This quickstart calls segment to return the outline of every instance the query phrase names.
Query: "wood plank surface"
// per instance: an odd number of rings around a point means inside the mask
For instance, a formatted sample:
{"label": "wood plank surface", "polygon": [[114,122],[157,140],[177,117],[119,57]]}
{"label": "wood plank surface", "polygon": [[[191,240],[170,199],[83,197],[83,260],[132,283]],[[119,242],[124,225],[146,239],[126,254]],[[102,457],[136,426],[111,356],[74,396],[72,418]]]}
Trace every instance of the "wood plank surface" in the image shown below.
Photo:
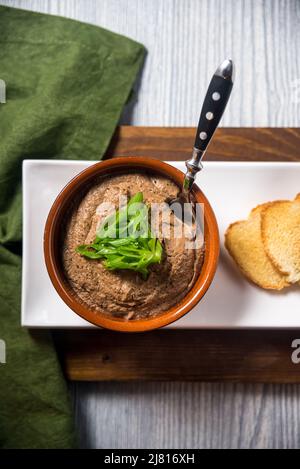
{"label": "wood plank surface", "polygon": [[300,420],[299,385],[231,383],[161,382],[108,382],[88,383],[78,382],[72,384],[76,419],[80,433],[80,445],[85,448],[115,448],[182,449],[237,449],[257,449],[300,448]]}
{"label": "wood plank surface", "polygon": [[141,380],[222,382],[283,383],[300,383],[300,364],[293,363],[291,357],[294,350],[292,343],[296,337],[300,337],[300,331],[289,330],[285,331],[243,331],[181,330],[162,330],[137,334],[123,334],[106,331],[81,331],[58,332],[55,334],[64,369],[68,379],[78,381],[114,381]]}
{"label": "wood plank surface", "polygon": [[[218,128],[205,156],[205,160],[228,161],[300,161],[300,128]],[[196,127],[150,127],[122,126],[117,129],[105,158],[120,156],[144,156],[169,161],[185,160],[190,158],[195,137]]]}

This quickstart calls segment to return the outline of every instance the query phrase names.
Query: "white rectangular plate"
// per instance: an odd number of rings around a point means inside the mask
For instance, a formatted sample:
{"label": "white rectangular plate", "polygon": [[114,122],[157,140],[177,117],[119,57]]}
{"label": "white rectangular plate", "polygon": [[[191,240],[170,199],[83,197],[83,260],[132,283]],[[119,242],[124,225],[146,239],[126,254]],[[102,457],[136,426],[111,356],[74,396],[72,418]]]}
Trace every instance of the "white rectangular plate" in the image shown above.
{"label": "white rectangular plate", "polygon": [[[300,163],[205,162],[203,171],[198,174],[197,183],[208,198],[215,212],[219,224],[221,244],[221,254],[218,268],[214,281],[203,300],[189,314],[169,327],[177,328],[300,328],[300,288],[292,288],[283,293],[265,291],[251,284],[242,276],[224,248],[224,232],[231,222],[246,218],[250,210],[258,204],[275,199],[293,198],[300,190]],[[23,166],[23,266],[22,289],[22,325],[28,327],[51,328],[63,328],[94,327],[78,316],[63,303],[49,280],[43,257],[43,232],[46,218],[52,203],[59,192],[70,179],[93,163],[84,161],[25,160]],[[176,167],[184,172],[184,162],[170,162]]]}

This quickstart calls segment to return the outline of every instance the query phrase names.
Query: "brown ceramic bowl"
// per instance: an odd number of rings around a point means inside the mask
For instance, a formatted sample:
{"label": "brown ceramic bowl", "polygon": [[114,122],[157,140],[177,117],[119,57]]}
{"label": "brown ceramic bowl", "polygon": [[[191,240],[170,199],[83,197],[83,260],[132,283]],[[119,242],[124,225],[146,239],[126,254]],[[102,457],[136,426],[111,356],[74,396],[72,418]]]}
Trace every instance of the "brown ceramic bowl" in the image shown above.
{"label": "brown ceramic bowl", "polygon": [[69,182],[57,197],[51,208],[46,222],[44,236],[44,252],[47,269],[51,280],[58,293],[63,300],[74,312],[95,325],[114,330],[132,332],[151,330],[165,326],[177,320],[190,311],[200,300],[204,295],[212,282],[217,266],[219,251],[219,237],[217,223],[212,209],[207,199],[198,187],[194,183],[193,194],[197,202],[204,204],[204,221],[205,249],[204,262],[199,275],[193,287],[179,303],[168,310],[153,318],[133,320],[125,320],[94,312],[83,305],[78,299],[65,277],[62,265],[60,249],[61,229],[66,212],[74,197],[92,183],[94,178],[104,175],[133,170],[149,171],[166,176],[173,180],[178,186],[182,186],[184,175],[181,171],[161,161],[142,157],[123,157],[97,163],[84,170]]}

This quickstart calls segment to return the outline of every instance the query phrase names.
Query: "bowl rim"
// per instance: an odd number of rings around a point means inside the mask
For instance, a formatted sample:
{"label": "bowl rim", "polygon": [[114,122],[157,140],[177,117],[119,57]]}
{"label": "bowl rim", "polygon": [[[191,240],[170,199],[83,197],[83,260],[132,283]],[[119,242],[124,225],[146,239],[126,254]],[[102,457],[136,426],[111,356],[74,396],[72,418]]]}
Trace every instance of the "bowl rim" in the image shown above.
{"label": "bowl rim", "polygon": [[156,329],[171,324],[186,314],[197,304],[207,291],[212,281],[216,271],[219,254],[219,233],[216,218],[212,208],[207,198],[195,183],[191,192],[197,201],[204,204],[204,222],[205,244],[204,261],[198,276],[192,288],[180,302],[161,314],[146,319],[126,320],[119,318],[113,318],[91,310],[77,300],[71,287],[67,287],[62,270],[59,266],[55,245],[55,240],[59,231],[59,219],[67,208],[72,197],[79,192],[84,184],[96,177],[121,172],[125,170],[147,170],[155,172],[170,178],[178,185],[182,185],[184,173],[178,169],[160,160],[144,157],[120,157],[109,160],[103,160],[88,167],[71,179],[59,193],[52,205],[45,224],[44,235],[44,256],[47,270],[52,284],[63,301],[77,314],[89,322],[97,326],[112,330],[126,332],[141,332]]}

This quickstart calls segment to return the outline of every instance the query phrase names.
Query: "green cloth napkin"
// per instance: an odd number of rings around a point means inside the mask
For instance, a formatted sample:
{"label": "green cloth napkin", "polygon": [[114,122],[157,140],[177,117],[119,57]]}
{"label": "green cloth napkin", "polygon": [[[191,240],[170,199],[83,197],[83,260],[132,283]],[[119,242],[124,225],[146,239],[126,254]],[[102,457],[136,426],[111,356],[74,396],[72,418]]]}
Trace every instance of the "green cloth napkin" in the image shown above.
{"label": "green cloth napkin", "polygon": [[21,259],[21,181],[22,159],[29,158],[101,159],[107,147],[143,61],[145,51],[143,46],[128,39],[99,28],[67,19],[4,7],[0,7],[0,78],[6,82],[6,104],[0,104],[0,339],[6,342],[6,364],[0,364],[0,448],[71,448],[75,443],[72,414],[66,387],[49,333],[41,332],[32,333],[20,327]]}

